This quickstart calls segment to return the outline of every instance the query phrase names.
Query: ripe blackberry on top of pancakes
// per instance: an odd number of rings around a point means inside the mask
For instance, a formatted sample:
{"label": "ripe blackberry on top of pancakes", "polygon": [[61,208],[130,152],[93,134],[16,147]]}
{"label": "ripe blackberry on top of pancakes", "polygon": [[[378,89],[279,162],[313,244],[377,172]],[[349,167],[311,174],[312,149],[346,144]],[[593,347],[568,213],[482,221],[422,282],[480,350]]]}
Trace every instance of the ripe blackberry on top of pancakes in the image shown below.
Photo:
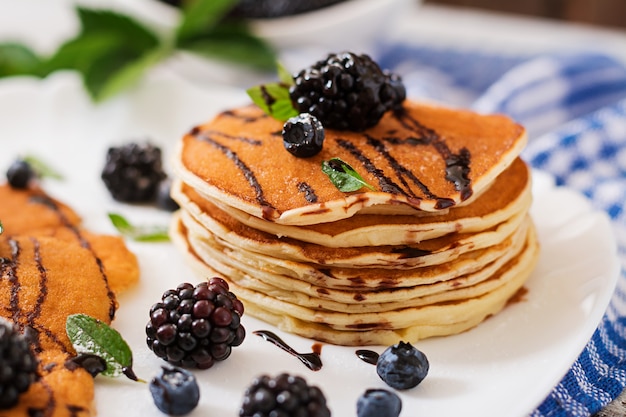
{"label": "ripe blackberry on top of pancakes", "polygon": [[[300,157],[285,151],[281,138],[283,122],[276,117],[280,108],[284,119],[293,114],[283,110],[287,104],[267,95],[281,86],[262,89],[261,102],[223,111],[208,122],[196,126],[180,139],[174,163],[177,178],[172,195],[181,207],[172,224],[171,236],[200,274],[217,273],[229,279],[251,314],[299,335],[342,345],[382,344],[457,333],[470,329],[500,310],[528,279],[537,260],[538,246],[533,223],[529,216],[531,172],[519,155],[527,141],[525,129],[505,115],[488,115],[406,100],[400,77],[373,67],[371,59],[349,53],[332,55],[295,75],[289,97],[294,108],[316,111],[318,106],[327,106],[315,115],[324,126],[324,144],[317,154]],[[323,167],[338,160],[340,174],[358,175],[364,186],[345,192]],[[358,114],[374,121],[359,124],[352,119]]]}

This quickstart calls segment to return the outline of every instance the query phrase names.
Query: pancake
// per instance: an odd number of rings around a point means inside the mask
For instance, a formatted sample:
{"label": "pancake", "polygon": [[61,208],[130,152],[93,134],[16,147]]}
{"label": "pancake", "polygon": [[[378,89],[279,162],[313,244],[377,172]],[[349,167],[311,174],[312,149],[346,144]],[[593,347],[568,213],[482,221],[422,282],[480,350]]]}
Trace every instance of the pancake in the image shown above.
{"label": "pancake", "polygon": [[406,270],[376,270],[372,276],[383,276],[390,274],[394,277],[382,285],[365,287],[349,286],[338,288],[326,286],[314,276],[300,276],[289,274],[290,270],[307,269],[310,265],[291,262],[288,268],[273,268],[273,259],[254,257],[249,252],[233,251],[221,246],[208,234],[202,237],[191,235],[187,227],[186,239],[196,254],[206,263],[211,263],[215,269],[228,276],[232,280],[254,289],[270,291],[276,297],[294,299],[303,298],[302,302],[308,302],[304,297],[315,297],[314,305],[320,305],[320,300],[331,300],[349,304],[364,304],[395,303],[467,287],[487,279],[505,263],[520,253],[524,247],[529,219],[505,244],[490,250],[485,250],[478,256],[467,256],[459,261],[459,266],[454,262],[441,266],[436,266]]}
{"label": "pancake", "polygon": [[[236,220],[251,228],[281,237],[288,237],[329,247],[349,247],[387,245],[407,245],[457,232],[477,232],[493,226],[508,219],[515,213],[528,210],[531,202],[531,186],[529,169],[525,163],[518,158],[498,177],[494,183],[471,204],[450,210],[443,214],[417,215],[389,215],[357,214],[347,219],[326,223],[302,226],[283,225],[262,219],[225,205],[216,200],[208,200]],[[190,211],[202,210],[201,205],[205,198],[187,185],[179,181],[173,188],[173,197],[179,205]]]}
{"label": "pancake", "polygon": [[41,378],[31,385],[28,391],[20,396],[20,402],[14,407],[8,410],[0,410],[0,417],[24,417],[39,416],[62,417],[83,417],[95,415],[94,402],[94,379],[88,372],[67,362],[67,353],[59,350],[47,350],[39,354],[40,366],[39,373]]}
{"label": "pancake", "polygon": [[83,313],[110,325],[118,308],[117,293],[133,285],[139,279],[139,266],[135,256],[120,237],[96,234],[82,228],[80,217],[68,206],[46,194],[42,189],[35,187],[24,190],[13,189],[6,185],[0,185],[0,194],[3,198],[0,213],[4,228],[0,241],[0,315],[15,323],[22,331],[29,329],[32,335],[32,348],[39,360],[39,379],[21,396],[17,405],[0,413],[2,417],[43,415],[50,416],[89,416],[95,414],[93,378],[88,372],[67,361],[76,354],[65,330],[67,316],[72,314]]}
{"label": "pancake", "polygon": [[[533,226],[529,227],[525,249],[515,258],[506,263],[491,279],[501,283],[484,294],[474,297],[446,302],[437,302],[424,306],[402,308],[388,312],[368,313],[340,313],[317,308],[310,308],[280,300],[275,297],[233,283],[233,290],[245,303],[247,313],[275,325],[280,329],[310,338],[334,344],[347,345],[389,345],[401,340],[415,341],[423,338],[455,334],[471,329],[490,316],[499,312],[514,295],[519,291],[534,269],[538,256],[538,247]],[[187,239],[187,231],[181,222],[175,222],[172,228],[173,241],[197,271],[204,276],[219,274],[213,265],[203,262]]]}
{"label": "pancake", "polygon": [[[253,216],[281,224],[308,225],[345,219],[367,208],[369,213],[380,211],[384,213],[433,212],[462,204],[469,204],[484,190],[516,159],[526,142],[525,129],[506,117],[498,115],[481,115],[471,112],[406,101],[401,112],[387,113],[375,127],[359,133],[326,129],[324,147],[320,153],[310,158],[296,158],[284,150],[281,137],[282,123],[266,115],[257,106],[249,106],[223,112],[209,122],[195,128],[180,140],[174,166],[176,175],[202,195]],[[340,157],[363,176],[377,190],[345,193],[338,190],[321,170],[322,161]]]}
{"label": "pancake", "polygon": [[[200,219],[194,217],[197,223],[208,229],[221,244],[235,250],[241,249],[270,256],[275,258],[314,263],[327,266],[394,268],[412,268],[446,263],[465,253],[497,244],[512,234],[522,222],[526,215],[522,212],[502,223],[483,231],[474,233],[456,233],[425,241],[415,245],[393,245],[349,248],[331,248],[287,238],[280,238],[248,227],[239,222],[207,201],[197,201],[204,207],[198,211],[184,211],[191,216],[198,214]],[[185,225],[192,228],[195,223],[190,223]]]}
{"label": "pancake", "polygon": [[221,256],[218,248],[210,247],[205,240],[199,240],[187,235],[188,243],[205,263],[210,263],[221,275],[225,275],[241,286],[270,295],[275,298],[302,306],[344,312],[372,312],[389,311],[406,306],[416,306],[462,298],[469,298],[487,290],[493,282],[493,276],[502,266],[526,249],[526,228],[522,228],[516,237],[516,244],[502,256],[487,264],[479,266],[474,273],[458,275],[451,279],[432,283],[420,283],[418,271],[411,271],[413,280],[405,280],[397,287],[358,289],[334,289],[311,284],[283,275],[275,274],[268,270],[241,262],[229,253]]}

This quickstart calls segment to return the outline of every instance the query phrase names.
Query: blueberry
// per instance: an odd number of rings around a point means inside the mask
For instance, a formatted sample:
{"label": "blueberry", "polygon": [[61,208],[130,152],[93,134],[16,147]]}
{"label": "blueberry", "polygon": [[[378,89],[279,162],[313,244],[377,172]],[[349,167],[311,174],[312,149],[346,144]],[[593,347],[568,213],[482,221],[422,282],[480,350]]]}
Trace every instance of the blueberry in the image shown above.
{"label": "blueberry", "polygon": [[319,153],[322,148],[325,136],[324,129],[321,122],[309,113],[302,113],[297,116],[291,118],[284,124],[282,133],[284,148],[296,157],[310,157]]}
{"label": "blueberry", "polygon": [[163,366],[161,372],[150,381],[149,388],[157,408],[165,414],[178,416],[190,413],[198,404],[200,394],[198,385],[195,376],[190,372],[180,368],[169,366]]}
{"label": "blueberry", "polygon": [[369,389],[357,399],[357,417],[398,417],[402,408],[402,402],[398,395],[390,391],[382,389]]}
{"label": "blueberry", "polygon": [[29,182],[37,177],[36,173],[32,167],[26,160],[18,159],[13,162],[8,169],[6,175],[9,185],[14,188],[19,189],[23,189],[27,188]]}
{"label": "blueberry", "polygon": [[391,387],[400,390],[410,389],[418,385],[427,376],[429,368],[429,363],[425,354],[414,347],[410,343],[400,342],[398,344],[388,347],[379,357],[376,366],[377,373],[382,380]]}

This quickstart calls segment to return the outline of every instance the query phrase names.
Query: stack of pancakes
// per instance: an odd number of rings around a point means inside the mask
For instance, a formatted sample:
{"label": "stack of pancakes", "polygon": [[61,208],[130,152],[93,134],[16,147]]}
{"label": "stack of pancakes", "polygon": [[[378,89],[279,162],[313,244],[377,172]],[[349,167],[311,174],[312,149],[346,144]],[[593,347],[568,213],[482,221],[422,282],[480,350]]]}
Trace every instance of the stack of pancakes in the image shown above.
{"label": "stack of pancakes", "polygon": [[[486,115],[406,101],[401,111],[386,114],[378,125],[361,133],[327,130],[323,150],[312,158],[297,158],[284,149],[281,136],[282,124],[252,105],[223,112],[209,122],[193,129],[181,139],[175,159],[176,183],[172,195],[181,207],[172,225],[172,238],[202,275],[220,275],[230,281],[232,290],[244,301],[247,313],[301,336],[342,345],[383,345],[463,332],[501,310],[522,287],[533,270],[539,252],[534,227],[528,213],[531,202],[531,172],[518,155],[527,142],[524,128],[501,115]],[[355,192],[341,192],[321,169],[322,163],[338,157],[361,175],[374,190],[365,187]]]}

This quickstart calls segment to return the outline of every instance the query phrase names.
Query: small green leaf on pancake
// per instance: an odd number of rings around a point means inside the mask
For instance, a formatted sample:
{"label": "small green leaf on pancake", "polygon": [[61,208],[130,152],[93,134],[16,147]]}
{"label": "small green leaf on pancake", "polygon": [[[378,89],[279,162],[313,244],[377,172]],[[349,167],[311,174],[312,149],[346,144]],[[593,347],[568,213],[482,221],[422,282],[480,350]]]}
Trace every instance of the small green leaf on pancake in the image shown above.
{"label": "small green leaf on pancake", "polygon": [[362,176],[357,172],[347,163],[339,158],[331,158],[330,160],[322,162],[322,170],[329,178],[334,185],[342,192],[350,192],[357,191],[364,187],[374,191],[376,189],[364,180]]}

